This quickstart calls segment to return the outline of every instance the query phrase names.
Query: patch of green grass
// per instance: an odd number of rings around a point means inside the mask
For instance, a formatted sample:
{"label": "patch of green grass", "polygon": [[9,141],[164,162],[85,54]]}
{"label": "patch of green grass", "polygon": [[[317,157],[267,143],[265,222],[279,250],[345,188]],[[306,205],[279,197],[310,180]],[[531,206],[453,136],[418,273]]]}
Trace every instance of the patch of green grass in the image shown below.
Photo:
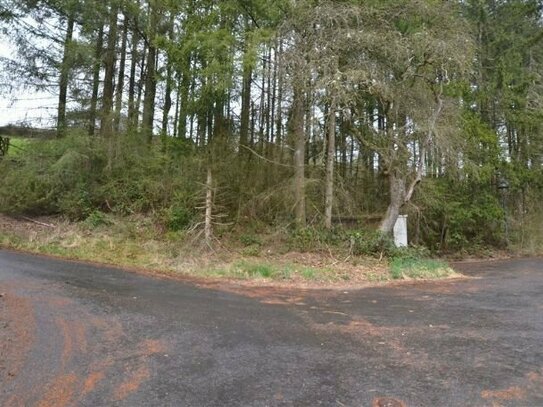
{"label": "patch of green grass", "polygon": [[313,280],[315,279],[317,274],[314,268],[304,268],[301,272],[301,273],[304,278],[305,279],[309,280]]}
{"label": "patch of green grass", "polygon": [[26,149],[32,141],[28,139],[22,138],[10,138],[10,146],[8,151],[8,155],[11,157],[15,157],[21,155]]}
{"label": "patch of green grass", "polygon": [[390,264],[390,274],[393,279],[436,279],[448,277],[456,273],[444,262],[438,260],[428,259],[406,258],[394,258]]}
{"label": "patch of green grass", "polygon": [[4,231],[0,232],[0,247],[4,248],[13,249],[22,249],[24,246],[25,240],[22,238],[18,236],[4,232],[2,232]]}
{"label": "patch of green grass", "polygon": [[287,265],[281,264],[254,262],[245,260],[236,262],[229,266],[204,270],[197,274],[209,276],[243,279],[266,279],[278,281],[293,280],[299,280],[331,282],[347,280],[349,276],[343,275],[339,275],[330,269],[318,268],[288,264]]}
{"label": "patch of green grass", "polygon": [[271,278],[269,279],[277,278],[278,274],[277,270],[272,265],[261,263],[255,263],[243,261],[239,261],[229,266],[204,270],[198,274],[213,276],[242,279],[261,278]]}
{"label": "patch of green grass", "polygon": [[264,264],[240,263],[239,266],[243,273],[248,275],[250,277],[256,277],[269,278],[276,274],[276,270],[269,265]]}
{"label": "patch of green grass", "polygon": [[261,249],[260,245],[252,245],[250,246],[244,247],[242,250],[242,254],[246,256],[258,257],[261,253]]}
{"label": "patch of green grass", "polygon": [[302,267],[298,269],[295,272],[305,280],[324,282],[331,282],[346,281],[350,279],[350,276],[347,274],[339,272],[331,268]]}
{"label": "patch of green grass", "polygon": [[261,278],[277,280],[286,280],[291,278],[293,272],[291,268],[273,264],[263,263],[257,263],[241,261],[234,264],[232,268],[233,274],[245,278]]}
{"label": "patch of green grass", "polygon": [[367,274],[367,278],[369,282],[385,282],[390,280],[390,276],[386,274],[380,273],[373,273],[373,272]]}

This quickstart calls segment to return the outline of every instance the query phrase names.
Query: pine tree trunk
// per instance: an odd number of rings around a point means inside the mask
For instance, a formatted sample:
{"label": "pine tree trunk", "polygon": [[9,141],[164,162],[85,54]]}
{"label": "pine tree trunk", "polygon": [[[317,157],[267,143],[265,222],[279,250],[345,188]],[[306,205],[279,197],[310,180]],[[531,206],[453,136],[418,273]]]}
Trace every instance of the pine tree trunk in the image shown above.
{"label": "pine tree trunk", "polygon": [[70,48],[73,37],[75,21],[73,14],[71,14],[68,18],[64,47],[62,64],[60,69],[59,88],[58,116],[57,121],[57,136],[61,137],[65,136],[67,127],[66,111],[67,109],[67,95],[68,89],[70,68],[69,63],[69,58]]}
{"label": "pine tree trunk", "polygon": [[179,125],[180,104],[180,83],[179,83],[177,88],[176,95],[175,110],[174,114],[173,129],[173,137],[176,138],[178,137]]}
{"label": "pine tree trunk", "polygon": [[149,48],[147,58],[147,69],[145,83],[145,90],[143,103],[142,132],[149,143],[152,143],[153,133],[154,118],[155,108],[156,86],[157,85],[156,74],[156,55],[157,51],[155,45],[150,45]]}
{"label": "pine tree trunk", "polygon": [[149,46],[147,58],[147,71],[145,81],[145,91],[143,105],[142,128],[142,133],[150,145],[152,143],[153,135],[154,118],[155,110],[155,102],[157,83],[156,73],[157,51],[155,43],[155,38],[157,33],[157,29],[159,21],[159,15],[157,7],[156,0],[151,0],[149,3],[150,9],[149,32],[149,39],[148,37]]}
{"label": "pine tree trunk", "polygon": [[205,220],[204,229],[205,241],[208,246],[211,246],[213,234],[212,215],[213,217],[213,176],[211,166],[212,165],[208,164],[206,182],[206,189],[205,212]]}
{"label": "pine tree trunk", "polygon": [[117,134],[120,129],[120,125],[122,110],[122,103],[124,88],[125,76],[126,62],[129,19],[125,13],[123,27],[121,47],[121,51],[117,84],[115,107],[114,129]]}
{"label": "pine tree trunk", "polygon": [[272,52],[271,47],[268,49],[267,58],[268,63],[267,68],[267,97],[265,113],[266,117],[266,121],[265,125],[266,131],[266,156],[269,156],[270,146],[272,136],[271,133],[271,125],[272,121],[271,117],[272,105],[272,79],[273,75],[272,64]]}
{"label": "pine tree trunk", "polygon": [[274,160],[281,163],[283,156],[283,96],[284,76],[282,70],[281,62],[283,57],[283,45],[281,40],[279,40],[276,58],[277,72],[278,70],[276,109],[276,117],[275,121],[276,129],[275,138],[276,146],[276,153],[274,156]]}
{"label": "pine tree trunk", "polygon": [[264,57],[262,68],[262,75],[260,86],[259,86],[261,91],[260,93],[259,110],[258,108],[259,114],[258,127],[259,141],[258,145],[260,154],[264,154],[265,136],[264,132],[265,130],[265,112],[266,108],[265,104],[266,98],[266,79],[267,63]]}
{"label": "pine tree trunk", "polygon": [[[272,144],[272,149],[276,139],[276,114],[277,92],[277,80],[279,72],[278,73],[277,58],[277,50],[278,49],[274,48],[273,56],[274,56],[273,70],[271,98],[270,105],[270,130],[271,132],[270,141]],[[272,158],[273,160],[273,153]]]}
{"label": "pine tree trunk", "polygon": [[[173,73],[174,73],[171,60],[168,56],[167,62],[166,83],[165,95],[164,98],[165,98],[163,110],[162,125],[162,135],[167,137],[169,128],[169,115],[173,104],[172,97],[173,85],[174,87]],[[169,40],[173,42],[174,40],[174,17],[173,12],[169,22],[170,27],[168,35],[169,35]]]}
{"label": "pine tree trunk", "polygon": [[250,121],[251,99],[252,67],[245,63],[243,71],[242,91],[241,98],[240,131],[240,139],[239,141],[240,147],[239,151],[240,157],[247,157],[248,152],[245,147],[249,146],[249,131]]}
{"label": "pine tree trunk", "polygon": [[89,118],[89,122],[88,135],[93,136],[95,132],[99,90],[100,84],[100,72],[102,64],[103,43],[104,35],[104,28],[102,24],[99,29],[97,39],[95,51],[95,61],[93,69],[93,83],[92,94],[90,103]]}
{"label": "pine tree trunk", "polygon": [[146,77],[146,73],[147,49],[145,45],[141,56],[139,77],[137,85],[137,96],[135,106],[133,113],[133,121],[132,125],[134,130],[138,130],[140,115],[143,93],[145,86]]}
{"label": "pine tree trunk", "polygon": [[[191,60],[189,56],[185,62],[185,68],[180,75],[182,75],[180,87],[180,105],[179,109],[178,132],[178,137],[183,138],[187,138],[187,120],[188,112],[189,94],[191,90],[191,79],[190,72]],[[190,133],[188,138],[192,138],[192,125],[189,133]],[[191,117],[191,124],[193,121]]]}
{"label": "pine tree trunk", "polygon": [[169,115],[173,104],[172,101],[173,79],[172,76],[172,69],[170,61],[168,61],[166,82],[165,97],[163,112],[162,123],[162,135],[167,137],[169,126]]}
{"label": "pine tree trunk", "polygon": [[336,130],[336,107],[334,99],[331,104],[328,119],[327,157],[326,161],[325,200],[325,226],[328,230],[332,228],[333,199],[334,195],[334,171],[336,147],[335,148]]}
{"label": "pine tree trunk", "polygon": [[105,137],[111,137],[113,130],[113,107],[114,85],[114,79],[116,60],[117,25],[118,19],[118,11],[117,7],[112,6],[110,13],[109,31],[108,36],[106,55],[104,62],[105,70],[104,80],[103,99],[101,118],[101,125],[100,134]]}
{"label": "pine tree trunk", "polygon": [[128,115],[127,113],[128,127],[129,131],[133,131],[137,128],[136,99],[136,77],[138,57],[138,51],[139,37],[135,29],[132,33],[131,38],[132,43],[131,46],[131,57],[130,76],[129,80],[128,101]]}
{"label": "pine tree trunk", "polygon": [[305,198],[305,155],[306,141],[304,125],[304,120],[305,106],[303,94],[299,84],[294,84],[294,91],[292,113],[292,129],[294,138],[295,150],[294,154],[295,176],[295,195],[296,205],[295,207],[296,223],[298,227],[305,227],[306,223]]}

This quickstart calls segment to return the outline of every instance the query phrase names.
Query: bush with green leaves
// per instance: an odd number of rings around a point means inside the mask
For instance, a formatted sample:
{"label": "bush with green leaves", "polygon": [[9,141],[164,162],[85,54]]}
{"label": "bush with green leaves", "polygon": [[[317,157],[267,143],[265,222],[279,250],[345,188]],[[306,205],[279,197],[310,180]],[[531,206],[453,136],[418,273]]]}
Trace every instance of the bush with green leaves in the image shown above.
{"label": "bush with green leaves", "polygon": [[193,211],[188,208],[180,206],[172,206],[167,209],[164,212],[163,218],[166,226],[170,231],[177,232],[188,228],[192,224],[194,217]]}
{"label": "bush with green leaves", "polygon": [[92,210],[92,204],[87,194],[96,180],[96,176],[99,172],[100,162],[99,153],[88,139],[74,136],[64,139],[35,142],[27,144],[25,152],[10,160],[3,160],[0,164],[0,173],[2,173],[3,186],[0,190],[0,211],[8,213],[48,214],[65,213],[72,217],[86,217]]}
{"label": "bush with green leaves", "polygon": [[[119,135],[112,148],[106,140],[75,134],[61,139],[36,141],[27,145],[25,151],[14,158],[0,162],[0,171],[3,176],[3,186],[0,190],[0,212],[44,215],[61,214],[75,220],[85,220],[96,211],[112,212],[124,215],[135,213],[161,212],[166,207],[168,228],[177,229],[185,227],[192,221],[190,197],[196,192],[195,182],[191,182],[192,170],[196,167],[188,158],[184,167],[157,146],[142,146],[141,139]],[[180,200],[179,195],[190,198]]]}
{"label": "bush with green leaves", "polygon": [[245,247],[256,246],[261,246],[262,242],[259,237],[253,234],[241,234],[239,238],[240,243],[242,243]]}
{"label": "bush with green leaves", "polygon": [[306,251],[322,249],[324,247],[345,245],[346,240],[346,236],[344,232],[338,229],[328,230],[323,228],[313,227],[306,227],[304,228],[294,228],[289,234],[288,239],[289,245],[292,249],[297,250],[302,252]]}
{"label": "bush with green leaves", "polygon": [[378,231],[370,230],[358,230],[350,233],[349,237],[351,252],[356,255],[371,256],[388,257],[393,255],[397,249],[391,237],[383,234]]}
{"label": "bush with green leaves", "polygon": [[111,220],[108,218],[107,214],[104,213],[98,210],[93,210],[85,220],[84,223],[89,226],[93,228],[95,228],[101,226],[108,226],[112,224]]}
{"label": "bush with green leaves", "polygon": [[413,213],[410,217],[410,224],[411,230],[419,230],[420,243],[435,251],[447,252],[464,250],[477,252],[483,248],[500,246],[503,241],[503,223],[504,215],[499,195],[489,179],[488,183],[466,180],[460,182],[444,179],[426,180],[421,186],[416,202],[418,211]]}

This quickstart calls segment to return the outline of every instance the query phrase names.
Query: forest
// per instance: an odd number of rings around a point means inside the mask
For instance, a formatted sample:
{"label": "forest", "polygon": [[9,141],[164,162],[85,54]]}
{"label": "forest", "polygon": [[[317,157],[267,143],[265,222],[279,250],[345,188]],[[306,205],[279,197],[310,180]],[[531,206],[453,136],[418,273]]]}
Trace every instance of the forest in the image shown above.
{"label": "forest", "polygon": [[436,253],[467,252],[508,248],[537,251],[543,239],[543,1],[533,0],[0,0],[1,40],[12,45],[14,53],[0,60],[1,90],[6,96],[24,89],[46,91],[58,98],[54,128],[39,137],[14,142],[0,162],[0,213],[29,216],[60,215],[75,222],[106,223],[110,217],[144,216],[164,233],[179,232],[176,237],[195,236],[211,245],[233,232],[250,244],[259,233],[282,232],[303,242],[357,242],[361,252],[372,252],[370,240],[390,234],[399,215],[408,215],[410,243]]}

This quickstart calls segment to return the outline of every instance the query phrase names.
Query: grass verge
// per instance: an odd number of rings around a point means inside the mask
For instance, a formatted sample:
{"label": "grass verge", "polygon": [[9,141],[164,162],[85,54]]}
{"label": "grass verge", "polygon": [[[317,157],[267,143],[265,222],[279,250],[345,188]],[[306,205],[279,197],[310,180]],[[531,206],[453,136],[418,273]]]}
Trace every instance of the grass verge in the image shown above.
{"label": "grass verge", "polygon": [[231,264],[216,268],[210,269],[203,273],[209,276],[214,276],[232,278],[244,280],[251,279],[257,279],[281,281],[300,281],[323,282],[331,283],[344,281],[349,281],[350,277],[348,273],[342,273],[327,267],[314,267],[302,264],[252,260],[237,260]]}
{"label": "grass verge", "polygon": [[431,259],[407,258],[394,258],[390,264],[390,274],[392,278],[396,280],[401,279],[439,279],[457,276],[458,274],[443,261]]}
{"label": "grass verge", "polygon": [[[380,283],[400,279],[421,279],[446,278],[456,275],[445,263],[432,260],[408,259],[394,259],[390,262],[362,256],[347,256],[343,253],[321,252],[299,252],[287,249],[279,243],[273,244],[264,237],[256,244],[252,238],[250,242],[243,240],[240,247],[239,238],[221,240],[220,247],[213,251],[196,244],[194,237],[188,236],[183,232],[163,232],[151,219],[143,217],[121,218],[102,214],[98,222],[93,216],[89,221],[77,223],[51,218],[33,220],[15,219],[0,215],[0,247],[79,260],[96,262],[155,271],[160,274],[183,275],[206,278],[233,279],[243,281],[253,280],[283,284],[295,284],[322,286],[345,285],[351,286]],[[258,251],[246,249],[250,247],[258,246]]]}

